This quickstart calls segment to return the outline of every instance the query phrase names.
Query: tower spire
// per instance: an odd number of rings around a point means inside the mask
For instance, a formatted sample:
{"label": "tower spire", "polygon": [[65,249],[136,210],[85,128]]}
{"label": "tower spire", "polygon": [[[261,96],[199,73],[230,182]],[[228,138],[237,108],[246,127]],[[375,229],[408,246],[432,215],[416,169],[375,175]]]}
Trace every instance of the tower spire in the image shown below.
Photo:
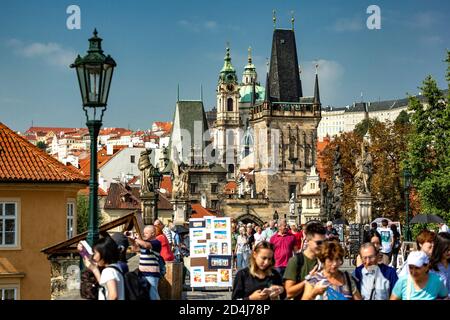
{"label": "tower spire", "polygon": [[273,18],[273,24],[275,30],[276,28],[276,12],[277,11],[273,10],[273,16],[272,20]]}
{"label": "tower spire", "polygon": [[291,17],[292,31],[294,31],[294,23],[295,21],[294,12],[292,9],[291,13]]}
{"label": "tower spire", "polygon": [[203,101],[203,88],[201,83],[200,88],[200,100]]}
{"label": "tower spire", "polygon": [[180,99],[179,98],[180,87],[178,83],[177,85],[177,103]]}
{"label": "tower spire", "polygon": [[300,98],[303,97],[302,86],[301,75],[302,71],[300,66],[300,64],[298,68],[299,72],[299,96]]}
{"label": "tower spire", "polygon": [[269,72],[267,72],[266,75],[265,93],[265,97],[264,101],[266,102],[270,102],[270,89],[269,76]]}
{"label": "tower spire", "polygon": [[318,68],[319,66],[317,62],[315,66],[316,70],[315,79],[314,96],[314,104],[320,104],[320,96],[319,89],[318,72]]}

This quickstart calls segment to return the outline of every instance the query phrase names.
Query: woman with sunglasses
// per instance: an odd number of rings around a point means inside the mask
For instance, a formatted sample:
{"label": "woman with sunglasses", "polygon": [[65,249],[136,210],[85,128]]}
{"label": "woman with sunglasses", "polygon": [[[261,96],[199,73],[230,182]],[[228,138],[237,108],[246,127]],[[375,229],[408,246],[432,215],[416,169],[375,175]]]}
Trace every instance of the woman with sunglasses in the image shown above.
{"label": "woman with sunglasses", "polygon": [[238,300],[242,299],[247,300],[273,300],[284,299],[285,295],[284,289],[282,286],[282,279],[279,273],[274,268],[275,261],[274,258],[273,245],[263,240],[256,245],[250,256],[249,262],[249,266],[238,271],[234,280],[232,298],[234,300]]}
{"label": "woman with sunglasses", "polygon": [[354,281],[348,273],[340,271],[339,268],[342,265],[344,256],[344,250],[336,240],[325,241],[321,247],[318,258],[322,265],[322,269],[307,280],[302,300],[360,300],[362,299]]}
{"label": "woman with sunglasses", "polygon": [[410,273],[400,278],[395,285],[390,300],[434,300],[447,298],[448,291],[441,280],[438,275],[429,272],[429,257],[422,251],[412,251],[409,255],[406,263]]}
{"label": "woman with sunglasses", "polygon": [[430,260],[431,272],[437,274],[446,287],[450,296],[450,233],[442,232],[437,234],[435,238],[432,254]]}

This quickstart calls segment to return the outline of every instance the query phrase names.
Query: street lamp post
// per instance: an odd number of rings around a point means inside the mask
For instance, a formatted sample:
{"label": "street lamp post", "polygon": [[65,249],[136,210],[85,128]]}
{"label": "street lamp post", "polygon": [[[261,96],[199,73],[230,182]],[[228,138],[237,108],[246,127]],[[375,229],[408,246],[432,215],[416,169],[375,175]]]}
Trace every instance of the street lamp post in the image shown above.
{"label": "street lamp post", "polygon": [[99,238],[98,213],[98,184],[97,161],[97,139],[102,123],[103,115],[106,109],[110,86],[114,69],[117,65],[111,56],[105,56],[101,47],[101,43],[102,39],[98,37],[97,29],[95,29],[92,38],[89,39],[89,48],[86,55],[83,58],[78,55],[75,61],[70,67],[75,68],[79,84],[83,105],[83,109],[86,115],[86,124],[89,130],[90,136],[90,180],[89,185],[90,189],[89,204],[89,216],[87,241],[92,246],[95,241]]}
{"label": "street lamp post", "polygon": [[405,238],[407,241],[411,241],[411,234],[409,218],[409,198],[411,183],[411,174],[408,169],[405,168],[403,171],[404,183],[405,204],[406,218],[405,225],[406,223],[405,234]]}

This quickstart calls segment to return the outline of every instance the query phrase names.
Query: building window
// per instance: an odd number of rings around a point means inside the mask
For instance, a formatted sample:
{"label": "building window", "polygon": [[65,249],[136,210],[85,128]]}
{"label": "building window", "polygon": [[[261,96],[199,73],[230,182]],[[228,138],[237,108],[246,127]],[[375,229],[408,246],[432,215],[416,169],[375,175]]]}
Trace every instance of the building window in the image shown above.
{"label": "building window", "polygon": [[197,187],[197,183],[191,183],[190,186],[190,193],[193,194],[197,193],[198,192]]}
{"label": "building window", "polygon": [[228,98],[227,101],[227,111],[233,111],[233,100],[232,98]]}
{"label": "building window", "polygon": [[218,192],[218,185],[217,183],[213,183],[212,185],[211,183],[211,193],[213,194],[217,194]]}
{"label": "building window", "polygon": [[217,209],[218,207],[218,200],[211,200],[211,205],[212,209]]}
{"label": "building window", "polygon": [[0,300],[17,300],[17,289],[15,288],[0,288]]}
{"label": "building window", "polygon": [[311,183],[310,185],[310,189],[313,190],[315,189],[315,183]]}
{"label": "building window", "polygon": [[297,185],[295,184],[290,184],[289,187],[289,194],[288,196],[290,200],[292,196],[292,194],[294,194],[294,199],[296,199],[296,193]]}
{"label": "building window", "polygon": [[131,163],[135,163],[135,156],[133,155],[130,156],[130,161]]}
{"label": "building window", "polygon": [[307,209],[312,209],[313,203],[313,199],[307,199]]}
{"label": "building window", "polygon": [[0,202],[0,246],[17,246],[17,203],[9,202]]}
{"label": "building window", "polygon": [[67,203],[67,222],[66,227],[67,225],[66,234],[68,240],[74,236],[74,218],[75,204],[73,203]]}

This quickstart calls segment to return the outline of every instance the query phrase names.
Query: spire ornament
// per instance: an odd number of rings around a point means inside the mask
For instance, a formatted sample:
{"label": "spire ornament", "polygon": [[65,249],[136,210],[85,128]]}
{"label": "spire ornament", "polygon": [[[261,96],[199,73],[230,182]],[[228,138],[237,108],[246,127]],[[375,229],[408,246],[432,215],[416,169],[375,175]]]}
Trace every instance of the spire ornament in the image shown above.
{"label": "spire ornament", "polygon": [[294,11],[291,11],[291,17],[292,31],[294,31],[294,21],[295,23]]}
{"label": "spire ornament", "polygon": [[276,12],[277,11],[273,10],[273,24],[275,30],[276,28]]}

